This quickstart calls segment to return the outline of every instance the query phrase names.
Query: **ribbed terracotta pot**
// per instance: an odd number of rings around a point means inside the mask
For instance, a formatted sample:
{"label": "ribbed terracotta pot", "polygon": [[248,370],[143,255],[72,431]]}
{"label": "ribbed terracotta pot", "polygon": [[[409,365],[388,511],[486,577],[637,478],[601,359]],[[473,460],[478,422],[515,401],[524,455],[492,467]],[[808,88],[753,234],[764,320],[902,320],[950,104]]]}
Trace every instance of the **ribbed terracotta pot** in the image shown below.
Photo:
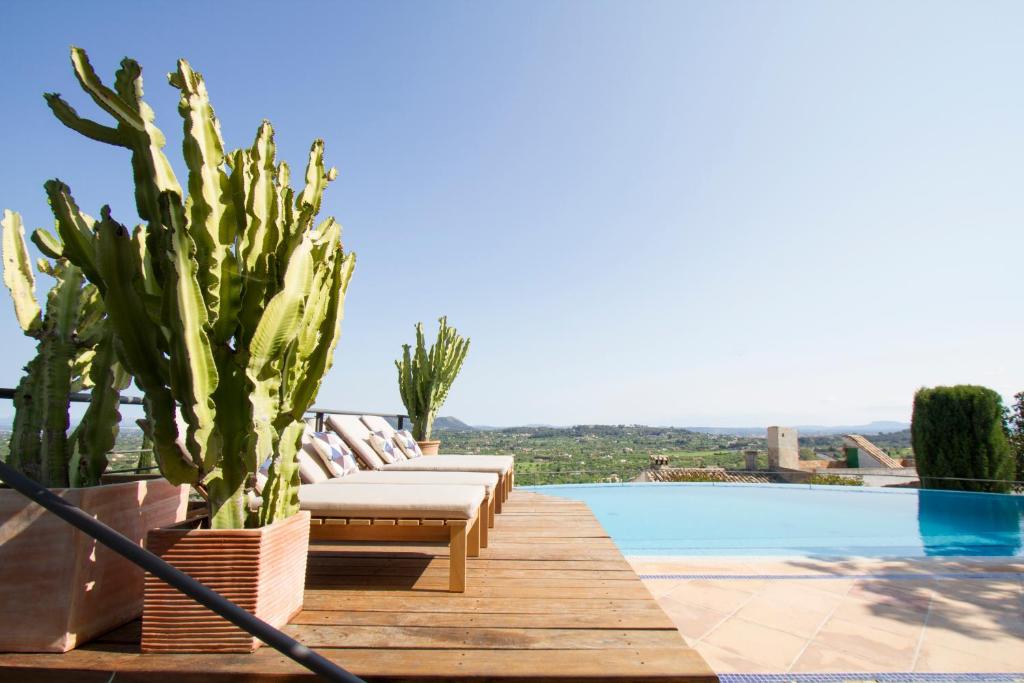
{"label": "ribbed terracotta pot", "polygon": [[438,455],[439,452],[440,440],[432,440],[430,441],[416,441],[423,455]]}
{"label": "ribbed terracotta pot", "polygon": [[[12,489],[0,489],[0,652],[66,652],[91,639],[138,617],[142,612],[144,574],[143,570]],[[141,545],[149,529],[178,523],[186,517],[188,486],[173,486],[163,478],[86,488],[51,489],[56,494]]]}
{"label": "ribbed terracotta pot", "polygon": [[[147,548],[171,564],[256,616],[276,627],[283,626],[302,609],[310,524],[309,512],[302,512],[259,529],[218,530],[180,527],[151,530],[147,537]],[[141,645],[142,652],[253,652],[262,642],[158,579],[146,573]]]}

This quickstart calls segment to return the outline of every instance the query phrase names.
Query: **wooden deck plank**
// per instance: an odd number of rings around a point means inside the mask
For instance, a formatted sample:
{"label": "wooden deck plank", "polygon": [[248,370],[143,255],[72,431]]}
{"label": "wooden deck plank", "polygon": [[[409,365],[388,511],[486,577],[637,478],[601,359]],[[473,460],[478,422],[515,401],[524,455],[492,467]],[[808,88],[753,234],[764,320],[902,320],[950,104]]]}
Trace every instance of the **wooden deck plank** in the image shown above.
{"label": "wooden deck plank", "polygon": [[[309,558],[304,610],[283,630],[369,681],[560,681],[715,681],[715,677],[700,656],[686,644],[587,507],[581,503],[515,490],[490,533],[489,547],[467,562],[465,594],[447,593],[448,550],[424,544],[312,543]],[[137,620],[65,655],[0,655],[0,680],[107,682],[116,671],[115,681],[287,681],[313,678],[307,671],[266,646],[251,655],[195,655],[139,654],[139,625]]]}

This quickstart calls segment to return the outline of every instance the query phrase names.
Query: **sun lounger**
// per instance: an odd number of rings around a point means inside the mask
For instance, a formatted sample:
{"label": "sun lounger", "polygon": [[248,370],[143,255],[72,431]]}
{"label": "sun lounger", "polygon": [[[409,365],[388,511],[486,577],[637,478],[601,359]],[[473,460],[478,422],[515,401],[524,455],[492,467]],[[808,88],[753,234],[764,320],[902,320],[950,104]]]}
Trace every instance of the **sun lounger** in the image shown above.
{"label": "sun lounger", "polygon": [[441,543],[449,547],[449,591],[464,592],[466,580],[466,558],[479,556],[482,529],[481,514],[485,504],[485,489],[481,486],[452,485],[372,484],[355,484],[341,485],[320,483],[300,485],[299,490],[300,508],[312,514],[310,541],[345,541],[422,542]]}
{"label": "sun lounger", "polygon": [[498,475],[499,479],[497,494],[495,498],[495,510],[500,514],[502,504],[510,494],[513,478],[514,459],[510,456],[479,456],[467,455],[451,456],[443,455],[406,459],[402,456],[389,463],[384,462],[370,446],[367,440],[372,432],[357,416],[331,415],[326,418],[325,424],[341,437],[368,469],[386,471],[482,472]]}
{"label": "sun lounger", "polygon": [[495,504],[499,478],[497,474],[478,472],[395,471],[361,470],[347,473],[342,476],[335,476],[324,461],[325,453],[318,451],[314,442],[316,435],[310,427],[304,435],[302,446],[297,455],[301,484],[344,484],[439,485],[460,485],[483,486],[485,493],[482,517],[486,523],[481,526],[481,547],[487,547],[489,534],[488,529],[493,528],[495,520]]}
{"label": "sun lounger", "polygon": [[[474,462],[494,463],[494,460],[480,460],[484,458],[497,459],[503,463],[508,463],[507,475],[504,482],[507,486],[504,499],[510,494],[514,484],[514,456],[508,455],[473,454],[447,454],[443,456],[431,456],[435,457],[443,457],[448,459],[461,458],[472,458]],[[380,432],[393,439],[397,436],[397,432],[385,418],[377,415],[365,415],[360,417],[360,421],[372,432]]]}

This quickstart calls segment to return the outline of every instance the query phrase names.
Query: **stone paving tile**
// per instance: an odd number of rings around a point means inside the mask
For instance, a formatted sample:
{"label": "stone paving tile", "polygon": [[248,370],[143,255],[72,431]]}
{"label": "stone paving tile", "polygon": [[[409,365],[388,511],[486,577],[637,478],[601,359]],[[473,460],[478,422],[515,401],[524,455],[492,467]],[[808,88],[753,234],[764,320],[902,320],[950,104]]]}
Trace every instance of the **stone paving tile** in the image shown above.
{"label": "stone paving tile", "polygon": [[915,638],[919,636],[928,615],[927,609],[919,609],[914,605],[909,605],[887,601],[872,602],[847,597],[832,614],[833,618],[848,622],[859,624],[871,629],[898,636]]}
{"label": "stone paving tile", "polygon": [[696,647],[713,671],[718,672],[741,673],[785,673],[789,667],[782,666],[775,667],[759,662],[755,662],[705,642]]}
{"label": "stone paving tile", "polygon": [[1001,661],[984,657],[974,652],[966,652],[952,648],[947,645],[932,644],[922,644],[913,671],[918,672],[954,673],[969,672],[987,673],[994,672],[1016,673],[1024,670],[1024,661],[1018,658],[1014,661]]}
{"label": "stone paving tile", "polygon": [[881,664],[891,664],[902,670],[909,671],[913,664],[916,650],[923,624],[912,634],[900,635],[879,630],[866,623],[831,618],[816,636],[813,642],[824,647],[829,647],[856,655],[866,662]]}
{"label": "stone paving tile", "polygon": [[731,582],[717,582],[700,580],[688,582],[666,593],[664,597],[670,597],[677,601],[730,613],[734,611],[751,598],[753,593],[749,591],[731,587]]}
{"label": "stone paving tile", "polygon": [[733,617],[714,630],[698,643],[698,652],[701,645],[705,643],[772,670],[786,670],[796,659],[806,646],[807,639],[764,626]]}
{"label": "stone paving tile", "polygon": [[700,639],[730,616],[730,613],[687,603],[680,602],[672,597],[667,596],[658,600],[659,604],[689,643]]}
{"label": "stone paving tile", "polygon": [[965,653],[970,653],[969,656],[1015,668],[1019,671],[1024,671],[1024,637],[999,631],[986,631],[979,629],[964,629],[959,631],[928,627],[921,642],[921,653],[927,653],[931,661],[943,656],[936,654],[943,650]]}
{"label": "stone paving tile", "polygon": [[792,634],[799,637],[808,638],[812,637],[825,621],[832,607],[810,599],[798,605],[789,600],[773,598],[762,593],[755,596],[736,613],[735,617]]}
{"label": "stone paving tile", "polygon": [[894,662],[867,662],[860,656],[827,646],[812,642],[800,656],[789,670],[794,673],[843,673],[864,671],[865,672],[884,672],[907,671],[908,668],[899,666]]}

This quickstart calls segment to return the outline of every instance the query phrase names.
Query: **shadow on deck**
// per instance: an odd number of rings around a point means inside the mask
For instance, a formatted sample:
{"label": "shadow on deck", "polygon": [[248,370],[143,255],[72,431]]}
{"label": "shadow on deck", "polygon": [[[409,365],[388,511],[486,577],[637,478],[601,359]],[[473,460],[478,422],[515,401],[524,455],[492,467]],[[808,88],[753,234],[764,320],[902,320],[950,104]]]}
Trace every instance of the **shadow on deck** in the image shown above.
{"label": "shadow on deck", "polygon": [[[316,543],[311,547],[304,610],[283,630],[358,675],[373,681],[714,681],[718,680],[698,653],[690,649],[585,504],[515,490],[490,537],[490,546],[468,562],[466,593],[447,593],[447,557],[436,547],[381,545]],[[292,680],[313,675],[266,646],[251,655],[189,655],[141,654],[138,649],[140,625],[138,620],[64,655],[0,655],[0,679],[7,681],[268,681]]]}

